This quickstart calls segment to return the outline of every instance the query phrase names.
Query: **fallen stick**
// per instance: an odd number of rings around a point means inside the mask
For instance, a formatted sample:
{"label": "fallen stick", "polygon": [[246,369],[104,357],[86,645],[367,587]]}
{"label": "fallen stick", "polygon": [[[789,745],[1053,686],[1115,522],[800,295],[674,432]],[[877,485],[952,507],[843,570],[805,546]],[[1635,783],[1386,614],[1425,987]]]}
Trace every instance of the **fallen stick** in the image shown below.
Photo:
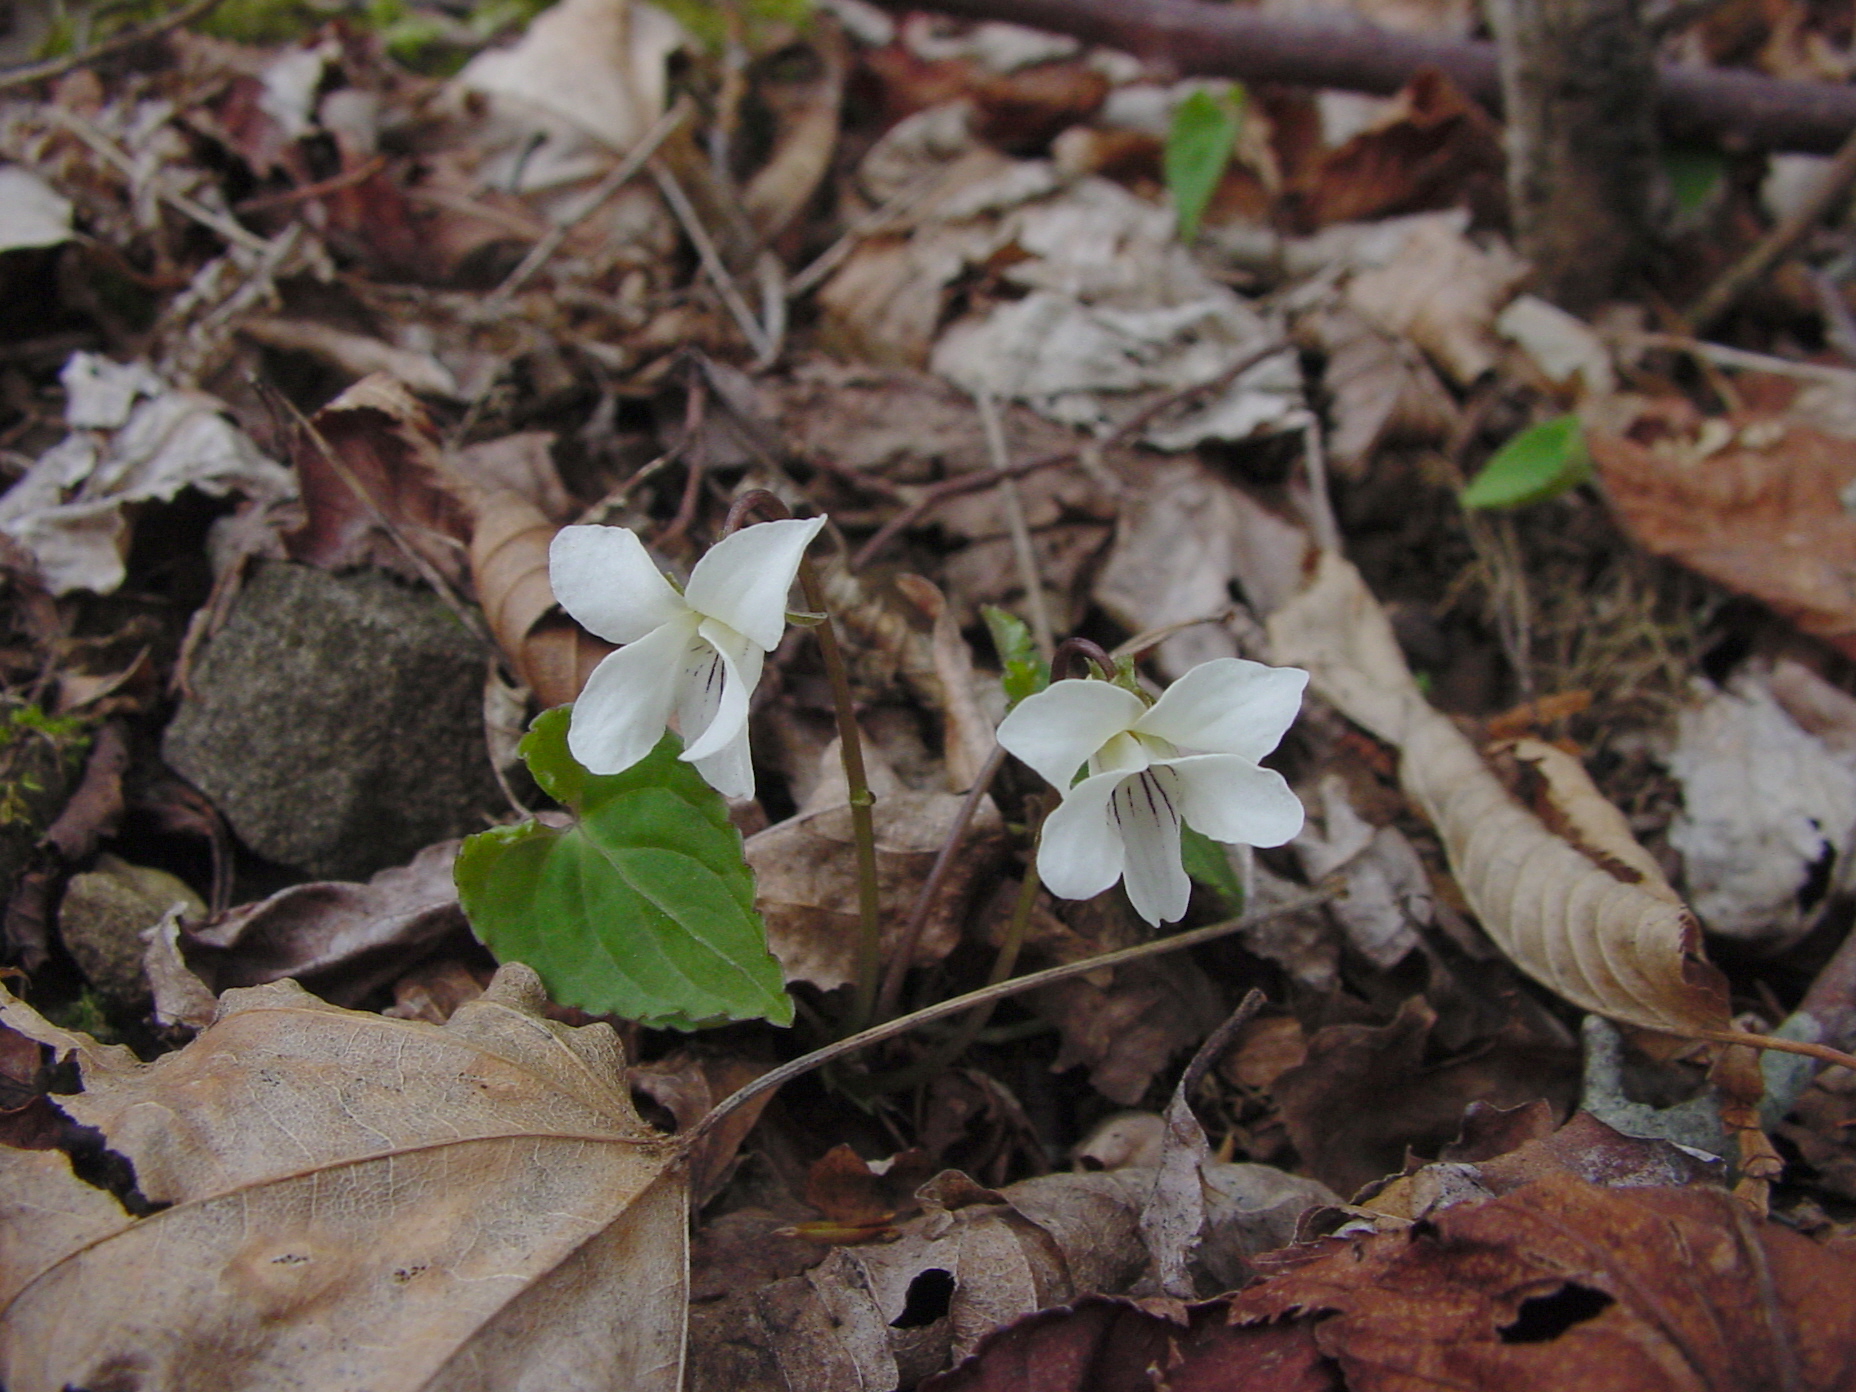
{"label": "fallen stick", "polygon": [[[1246,8],[1197,0],[934,0],[926,5],[905,0],[876,0],[887,9],[929,9],[969,19],[1005,21],[1068,35],[1169,65],[1181,76],[1220,76],[1252,83],[1274,83],[1390,95],[1402,89],[1421,68],[1441,69],[1462,91],[1495,112],[1501,105],[1495,44],[1391,31],[1338,15],[1332,24],[1274,17]],[[1835,152],[1856,124],[1856,85],[1781,80],[1742,70],[1660,64],[1659,118],[1664,138],[1682,141],[1713,140],[1734,146],[1827,154]]]}

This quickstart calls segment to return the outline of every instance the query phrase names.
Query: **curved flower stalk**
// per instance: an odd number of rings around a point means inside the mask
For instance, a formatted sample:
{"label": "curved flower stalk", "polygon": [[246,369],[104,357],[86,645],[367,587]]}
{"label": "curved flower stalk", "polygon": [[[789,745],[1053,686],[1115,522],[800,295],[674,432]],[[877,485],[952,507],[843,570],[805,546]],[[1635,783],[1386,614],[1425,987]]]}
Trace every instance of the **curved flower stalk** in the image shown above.
{"label": "curved flower stalk", "polygon": [[[1150,707],[1137,694],[1106,681],[1067,678],[1022,701],[998,728],[998,742],[1063,792],[1063,802],[1045,821],[1038,853],[1038,875],[1060,898],[1091,898],[1123,878],[1134,909],[1155,926],[1184,916],[1191,887],[1181,859],[1181,823],[1216,841],[1275,847],[1293,838],[1302,828],[1305,810],[1282,776],[1256,762],[1276,746],[1298,713],[1308,673],[1226,657],[1189,670]],[[1088,775],[1071,785],[1086,764]]]}
{"label": "curved flower stalk", "polygon": [[726,536],[698,560],[682,593],[660,572],[637,537],[626,528],[570,525],[555,536],[550,548],[550,580],[555,596],[571,617],[600,638],[623,645],[594,668],[573,708],[567,744],[575,759],[594,774],[617,774],[639,762],[655,747],[674,715],[686,746],[683,755],[712,787],[729,797],[746,798],[755,793],[748,741],[749,698],[759,679],[765,654],[778,644],[786,626],[787,598],[806,547],[825,523],[824,517],[757,523]]}

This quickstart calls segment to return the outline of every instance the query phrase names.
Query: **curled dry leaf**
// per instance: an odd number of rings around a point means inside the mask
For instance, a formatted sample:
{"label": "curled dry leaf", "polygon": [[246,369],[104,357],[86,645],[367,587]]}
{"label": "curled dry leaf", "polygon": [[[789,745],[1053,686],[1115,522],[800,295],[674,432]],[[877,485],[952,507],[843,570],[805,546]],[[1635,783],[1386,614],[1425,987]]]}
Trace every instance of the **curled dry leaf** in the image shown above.
{"label": "curled dry leaf", "polygon": [[1576,762],[1529,741],[1524,752],[1554,793],[1565,834],[1558,834],[1513,797],[1454,724],[1429,705],[1417,688],[1384,613],[1354,568],[1338,555],[1326,554],[1311,586],[1269,621],[1274,660],[1307,667],[1317,690],[1350,718],[1401,749],[1400,780],[1439,831],[1456,877],[1483,926],[1510,959],[1541,983],[1586,1010],[1647,1028],[1679,1034],[1730,1029],[1726,981],[1702,956],[1699,926],[1628,832],[1620,814],[1604,800]]}
{"label": "curled dry leaf", "polygon": [[459,842],[446,841],[424,849],[408,865],[380,871],[366,883],[327,881],[290,886],[264,900],[242,906],[206,926],[181,932],[178,946],[186,962],[212,992],[293,978],[335,1003],[352,1006],[408,970],[449,937],[469,938],[451,872]]}
{"label": "curled dry leaf", "polygon": [[112,1194],[77,1179],[60,1151],[0,1151],[0,1377],[16,1392],[113,1385],[128,1374],[144,1389],[479,1389],[538,1386],[619,1392],[676,1392],[684,1331],[686,1193],[675,1146],[639,1120],[625,1086],[623,1053],[608,1025],[571,1029],[545,1020],[541,986],[529,969],[513,964],[443,1027],[336,1009],[287,982],[229,994],[214,1025],[185,1048],[150,1064],[52,1027],[8,996],[0,1018],[80,1062],[86,1089],[57,1103],[132,1164],[147,1216],[135,1217]]}
{"label": "curled dry leaf", "polygon": [[1278,1273],[1214,1305],[1194,1307],[1169,1318],[1127,1302],[1092,1301],[1022,1319],[985,1341],[975,1358],[923,1392],[1338,1392],[1415,1392],[1436,1388],[1577,1388],[1606,1392],[1680,1392],[1783,1387],[1798,1392],[1834,1392],[1856,1376],[1856,1261],[1778,1225],[1757,1220],[1724,1192],[1713,1187],[1601,1188],[1550,1168],[1543,1178],[1435,1213],[1426,1223],[1286,1250],[1264,1264]]}
{"label": "curled dry leaf", "polygon": [[1692,441],[1675,435],[1648,445],[1622,435],[1591,433],[1587,439],[1611,504],[1632,536],[1653,554],[1674,559],[1733,590],[1759,599],[1808,633],[1856,657],[1856,590],[1849,578],[1856,565],[1856,524],[1842,498],[1856,477],[1856,461],[1848,441],[1769,419],[1704,422]]}
{"label": "curled dry leaf", "polygon": [[[1099,1291],[1121,1291],[1140,1274],[1146,1259],[1136,1220],[1153,1179],[1152,1170],[1049,1175],[990,1190],[957,1171],[945,1171],[917,1191],[924,1210],[887,1241],[837,1247],[813,1269],[733,1292],[701,1313],[704,1346],[693,1356],[693,1392],[787,1392],[855,1392],[909,1385],[967,1353],[991,1330],[1039,1309]],[[733,1380],[722,1382],[718,1347],[733,1346]],[[742,1350],[754,1350],[759,1378],[741,1376]]]}
{"label": "curled dry leaf", "polygon": [[301,486],[304,524],[284,538],[289,558],[332,570],[374,565],[416,579],[422,578],[401,547],[409,548],[447,580],[460,581],[465,571],[463,545],[471,530],[465,509],[447,483],[432,420],[400,379],[378,372],[354,384],[315,414],[307,428],[292,433],[292,457]]}
{"label": "curled dry leaf", "polygon": [[530,501],[514,491],[500,490],[473,495],[474,522],[469,551],[471,571],[490,631],[522,681],[545,708],[573,701],[593,668],[613,649],[578,627],[557,610],[548,575],[548,548],[558,526]]}

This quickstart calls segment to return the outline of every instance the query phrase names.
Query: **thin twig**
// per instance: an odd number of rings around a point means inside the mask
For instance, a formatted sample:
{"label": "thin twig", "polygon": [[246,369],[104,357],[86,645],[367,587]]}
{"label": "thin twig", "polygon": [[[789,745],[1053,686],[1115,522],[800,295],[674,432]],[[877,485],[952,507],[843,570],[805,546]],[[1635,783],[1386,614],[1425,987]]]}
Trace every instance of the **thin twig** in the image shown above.
{"label": "thin twig", "polygon": [[661,160],[651,159],[647,165],[673,213],[696,249],[703,268],[758,359],[767,359],[772,346],[764,330],[753,314],[682,186]]}
{"label": "thin twig", "polygon": [[1812,381],[1820,381],[1850,389],[1856,387],[1856,370],[1803,362],[1728,346],[1680,334],[1628,331],[1610,336],[1621,345],[1663,349],[1689,354],[1702,361],[1724,367]]}
{"label": "thin twig", "polygon": [[1209,1070],[1231,1046],[1236,1037],[1268,1001],[1262,990],[1252,988],[1245,995],[1233,1012],[1202,1042],[1185,1069],[1178,1085],[1179,1094],[1190,1104],[1190,1097]]}
{"label": "thin twig", "polygon": [[991,393],[983,389],[974,395],[994,470],[1000,474],[999,486],[1020,584],[1024,590],[1032,634],[1038,650],[1047,662],[1054,651],[1054,633],[1018,480],[1009,473],[1011,463],[1000,415]]}
{"label": "thin twig", "polygon": [[1313,410],[1307,410],[1303,424],[1304,470],[1309,490],[1309,521],[1312,534],[1319,551],[1339,553],[1341,547],[1341,536],[1332,503],[1324,444],[1320,420]]}
{"label": "thin twig", "polygon": [[1700,1030],[1669,1030],[1670,1034],[1717,1043],[1806,1056],[1856,1072],[1856,1056],[1823,1044],[1734,1030],[1724,1031]]}
{"label": "thin twig", "polygon": [[1239,375],[1286,348],[1282,341],[1275,341],[1243,357],[1212,380],[1176,390],[1147,405],[1100,440],[1018,462],[1006,470],[993,469],[977,470],[945,479],[927,489],[887,523],[860,548],[849,563],[853,572],[863,569],[902,532],[916,525],[925,515],[952,498],[991,486],[1006,477],[1019,478],[1049,468],[1079,461],[1090,448],[1103,455],[1136,439],[1156,418],[1187,401],[1227,388]]}
{"label": "thin twig", "polygon": [[655,154],[664,141],[688,119],[693,107],[685,96],[658,118],[614,169],[605,176],[579,208],[569,217],[553,225],[530,249],[523,259],[488,298],[492,304],[510,300],[556,252],[572,230],[611,199]]}
{"label": "thin twig", "polygon": [[290,207],[330,195],[366,181],[387,168],[390,161],[385,154],[376,154],[352,168],[326,179],[276,192],[245,198],[233,206],[233,211],[240,215],[251,215]]}
{"label": "thin twig", "polygon": [[996,743],[969,790],[917,896],[908,921],[886,968],[876,1006],[877,1018],[885,1018],[892,1014],[899,1002],[903,981],[930,916],[955,862],[978,808],[1004,764],[1008,753]]}
{"label": "thin twig", "polygon": [[67,73],[185,26],[205,16],[219,4],[221,0],[193,0],[160,19],[116,35],[74,55],[0,73],[0,92],[63,76]]}
{"label": "thin twig", "polygon": [[972,1008],[1016,996],[1065,980],[1144,959],[1196,947],[1290,914],[1302,912],[1331,900],[1341,890],[1332,885],[1243,917],[1043,970],[958,996],[834,1042],[760,1076],[720,1102],[675,1140],[686,1152],[722,1120],[759,1096],[847,1055],[928,1024],[960,1014]]}
{"label": "thin twig", "polygon": [[1856,182],[1856,129],[1849,134],[1806,198],[1766,234],[1764,238],[1716,280],[1689,310],[1687,318],[1698,332],[1706,331],[1781,259],[1796,247],[1816,226],[1837,201],[1845,197]]}
{"label": "thin twig", "polygon": [[787,282],[786,291],[789,300],[800,298],[825,280],[856,248],[863,240],[884,230],[904,217],[947,179],[946,169],[938,169],[933,173],[919,177],[883,204],[858,219],[828,248]]}

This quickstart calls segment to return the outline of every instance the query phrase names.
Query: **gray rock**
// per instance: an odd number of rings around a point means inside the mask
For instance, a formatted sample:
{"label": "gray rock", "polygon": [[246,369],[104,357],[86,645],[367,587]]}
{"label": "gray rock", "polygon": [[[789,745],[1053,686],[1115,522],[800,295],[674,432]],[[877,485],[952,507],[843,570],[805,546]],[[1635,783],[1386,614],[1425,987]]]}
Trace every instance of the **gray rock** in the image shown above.
{"label": "gray rock", "polygon": [[93,870],[72,876],[59,907],[59,934],[71,956],[97,993],[113,1004],[136,1009],[146,1005],[151,994],[142,969],[146,945],[141,935],[177,903],[184,904],[189,915],[203,918],[206,906],[185,882],[161,870],[133,865],[104,853]]}
{"label": "gray rock", "polygon": [[169,764],[213,800],[242,841],[260,855],[323,878],[356,880],[405,861],[431,843],[483,828],[485,813],[502,806],[481,729],[485,655],[476,640],[436,597],[373,570],[336,576],[307,566],[267,561],[255,572],[191,674],[193,690],[164,735],[163,754]]}

